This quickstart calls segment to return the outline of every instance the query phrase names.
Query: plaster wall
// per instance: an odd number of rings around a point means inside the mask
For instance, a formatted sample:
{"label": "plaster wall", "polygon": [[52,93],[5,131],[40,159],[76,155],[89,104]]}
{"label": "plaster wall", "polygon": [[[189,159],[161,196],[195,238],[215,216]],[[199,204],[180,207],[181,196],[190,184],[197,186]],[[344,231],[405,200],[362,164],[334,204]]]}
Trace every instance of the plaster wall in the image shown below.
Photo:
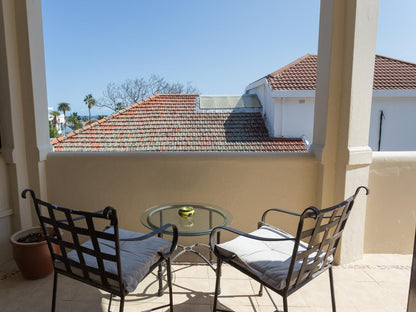
{"label": "plaster wall", "polygon": [[11,258],[11,248],[9,242],[9,238],[12,233],[12,229],[11,218],[12,211],[9,204],[9,194],[7,174],[7,166],[3,156],[0,151],[0,230],[0,251],[1,249],[0,258],[0,263],[3,263]]}
{"label": "plaster wall", "polygon": [[314,103],[314,98],[285,98],[282,109],[282,135],[285,137],[300,137],[305,136],[308,141],[312,142],[313,135]]}
{"label": "plaster wall", "polygon": [[364,253],[412,253],[416,221],[416,185],[415,181],[416,171],[416,152],[373,152],[373,161],[370,167],[369,184],[370,194],[367,198],[365,237]]}
{"label": "plaster wall", "polygon": [[0,151],[0,211],[8,210],[9,209],[8,196],[7,173],[6,163],[3,156]]}
{"label": "plaster wall", "polygon": [[[301,212],[308,206],[317,204],[316,195],[317,163],[311,154],[220,154],[202,153],[198,154],[178,153],[49,153],[47,161],[47,175],[48,199],[53,202],[62,206],[81,210],[96,211],[110,205],[117,209],[121,227],[131,230],[149,231],[140,224],[139,217],[144,210],[155,205],[178,202],[190,202],[207,203],[223,207],[230,211],[234,218],[232,226],[244,231],[254,231],[264,209],[279,208]],[[272,222],[289,231],[294,232],[297,225],[296,218],[279,214]],[[190,239],[207,242],[208,238],[204,236]],[[187,242],[182,237],[181,242]]]}
{"label": "plaster wall", "polygon": [[[132,230],[148,232],[139,222],[139,216],[146,208],[159,204],[184,201],[208,203],[229,209],[233,216],[232,226],[244,231],[254,230],[262,212],[269,208],[280,208],[300,212],[309,205],[317,205],[317,185],[318,163],[308,154],[279,154],[275,155],[263,154],[174,154],[109,153],[49,153],[47,163],[47,182],[49,200],[63,206],[83,210],[96,211],[109,205],[117,208],[121,227]],[[369,184],[370,194],[367,198],[364,253],[412,253],[412,238],[416,222],[416,200],[413,195],[416,191],[414,180],[416,173],[416,152],[374,152],[370,169]],[[279,215],[271,222],[291,232],[295,231],[296,223],[289,217]],[[181,242],[186,244],[196,238],[186,239],[182,237]],[[207,237],[198,237],[200,241],[206,242]]]}
{"label": "plaster wall", "polygon": [[[381,151],[416,151],[416,141],[413,134],[416,133],[416,123],[413,116],[416,116],[416,98],[412,97],[377,97],[372,100],[369,140],[369,145],[373,151],[378,151],[378,146],[380,122],[380,111],[383,110],[384,116],[382,127],[381,146]],[[267,116],[274,116],[267,119],[269,129],[274,137],[301,137],[304,135],[309,142],[312,143],[313,135],[314,110],[315,102],[315,98],[279,97],[274,97],[272,101],[268,99],[259,96],[259,99]],[[258,93],[252,89],[248,93]]]}
{"label": "plaster wall", "polygon": [[267,128],[270,134],[275,137],[279,136],[274,126],[276,123],[275,119],[276,117],[276,111],[277,109],[274,103],[275,99],[272,97],[272,93],[270,88],[267,83],[263,83],[256,86],[247,90],[247,94],[256,94],[262,106],[263,110],[262,114]]}
{"label": "plaster wall", "polygon": [[263,117],[267,127],[271,136],[276,137],[294,137],[298,138],[304,136],[310,142],[312,142],[313,134],[314,98],[295,98],[273,97],[271,88],[266,83],[255,86],[246,90],[248,94],[256,94],[263,108]]}
{"label": "plaster wall", "polygon": [[381,145],[380,143],[381,151],[416,151],[416,140],[414,135],[416,132],[416,124],[415,120],[416,112],[416,98],[381,98],[373,99],[371,115],[369,145],[373,151],[378,151],[379,134],[380,124],[380,111],[382,110],[384,114],[382,122]]}

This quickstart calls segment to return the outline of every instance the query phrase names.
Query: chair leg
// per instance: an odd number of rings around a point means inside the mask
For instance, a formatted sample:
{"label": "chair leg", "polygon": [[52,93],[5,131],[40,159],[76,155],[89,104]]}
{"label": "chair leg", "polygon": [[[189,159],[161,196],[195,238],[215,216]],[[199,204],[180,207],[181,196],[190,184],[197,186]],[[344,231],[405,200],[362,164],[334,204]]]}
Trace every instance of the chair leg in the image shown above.
{"label": "chair leg", "polygon": [[166,258],[167,274],[167,279],[169,291],[169,300],[170,312],[173,312],[173,299],[172,282],[171,265],[171,261],[169,257],[167,260]]}
{"label": "chair leg", "polygon": [[213,312],[216,312],[217,310],[217,306],[218,296],[220,292],[220,283],[221,273],[222,259],[218,258],[216,272],[216,284],[214,298]]}
{"label": "chair leg", "polygon": [[287,296],[283,296],[283,304],[284,312],[288,312],[288,307]]}
{"label": "chair leg", "polygon": [[51,311],[53,312],[55,311],[56,301],[57,282],[57,273],[54,269],[54,276],[53,293],[52,304]]}
{"label": "chair leg", "polygon": [[331,292],[332,310],[334,312],[336,312],[335,295],[334,285],[333,281],[333,277],[332,266],[331,268],[330,266],[329,271],[330,286]]}
{"label": "chair leg", "polygon": [[260,286],[258,294],[260,296],[264,295],[263,294],[263,286],[261,283]]}
{"label": "chair leg", "polygon": [[158,281],[159,285],[158,294],[159,297],[163,295],[164,294],[162,280],[163,282],[163,270],[161,262],[158,267],[158,274],[157,272],[158,277]]}
{"label": "chair leg", "polygon": [[108,306],[108,312],[111,312],[111,307],[113,295],[111,292]]}
{"label": "chair leg", "polygon": [[124,299],[125,299],[123,295],[121,298],[120,296],[120,303],[119,312],[123,312],[124,308]]}

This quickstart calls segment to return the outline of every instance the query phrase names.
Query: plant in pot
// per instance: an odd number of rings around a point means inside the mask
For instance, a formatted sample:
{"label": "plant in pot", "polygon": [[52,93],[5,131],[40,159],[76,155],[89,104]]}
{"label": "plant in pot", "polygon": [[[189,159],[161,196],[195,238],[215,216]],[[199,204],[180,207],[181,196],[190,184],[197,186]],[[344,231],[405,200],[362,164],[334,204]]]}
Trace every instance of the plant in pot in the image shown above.
{"label": "plant in pot", "polygon": [[[44,277],[50,274],[53,270],[53,265],[51,256],[44,233],[41,227],[39,226],[25,229],[17,232],[12,235],[10,239],[13,249],[13,253],[14,259],[19,269],[24,277],[30,279],[36,279]],[[48,233],[53,233],[53,228],[48,228]],[[53,245],[53,249],[58,249],[58,246]]]}

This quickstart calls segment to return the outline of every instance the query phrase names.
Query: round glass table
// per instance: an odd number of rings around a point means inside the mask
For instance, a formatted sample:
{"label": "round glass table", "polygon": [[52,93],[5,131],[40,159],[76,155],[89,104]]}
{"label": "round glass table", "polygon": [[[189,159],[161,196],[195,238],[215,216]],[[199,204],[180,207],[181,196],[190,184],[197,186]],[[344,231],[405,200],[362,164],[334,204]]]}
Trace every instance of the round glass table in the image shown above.
{"label": "round glass table", "polygon": [[[145,210],[140,217],[141,223],[146,227],[152,230],[156,229],[167,223],[175,224],[177,226],[179,236],[198,236],[209,235],[212,229],[218,226],[226,226],[230,224],[232,220],[231,214],[225,209],[212,205],[192,203],[173,203],[175,204],[157,205]],[[209,248],[209,244],[196,243],[190,246],[185,246],[178,244],[178,247],[182,249],[171,259],[173,261],[185,252],[191,252],[196,254],[200,257],[213,268],[212,257],[211,250],[209,254],[209,260],[201,253],[193,248],[200,246],[204,246]],[[193,215],[188,217],[180,215],[180,209],[185,207],[188,209],[193,209]],[[164,234],[172,234],[171,229],[164,232]],[[219,241],[219,236],[217,236],[217,241]]]}

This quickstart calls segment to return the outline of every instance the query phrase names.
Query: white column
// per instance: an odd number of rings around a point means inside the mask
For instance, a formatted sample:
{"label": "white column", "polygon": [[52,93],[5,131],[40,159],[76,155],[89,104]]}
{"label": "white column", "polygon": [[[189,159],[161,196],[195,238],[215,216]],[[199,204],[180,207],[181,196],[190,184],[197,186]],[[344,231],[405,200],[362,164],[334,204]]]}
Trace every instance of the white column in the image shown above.
{"label": "white column", "polygon": [[[356,186],[368,184],[369,165],[372,159],[371,150],[368,146],[370,116],[378,15],[379,0],[322,0],[321,4],[318,58],[317,85],[315,105],[315,116],[313,144],[311,148],[320,162],[320,179],[317,187],[322,206],[328,206],[338,202],[353,194]],[[348,262],[361,258],[363,251],[365,220],[365,210],[366,202],[365,197],[360,196],[355,205],[344,233],[340,252],[337,256],[337,262]]]}
{"label": "white column", "polygon": [[33,188],[41,198],[46,198],[45,169],[44,163],[48,152],[52,150],[49,141],[44,53],[41,8],[41,0],[0,0],[0,64],[2,69],[0,73],[0,98],[2,104],[0,110],[0,128],[2,139],[2,153],[7,165],[7,170],[10,199],[10,207],[13,211],[13,226],[14,230],[32,225],[34,215],[30,201],[21,199],[20,194],[24,188]]}

